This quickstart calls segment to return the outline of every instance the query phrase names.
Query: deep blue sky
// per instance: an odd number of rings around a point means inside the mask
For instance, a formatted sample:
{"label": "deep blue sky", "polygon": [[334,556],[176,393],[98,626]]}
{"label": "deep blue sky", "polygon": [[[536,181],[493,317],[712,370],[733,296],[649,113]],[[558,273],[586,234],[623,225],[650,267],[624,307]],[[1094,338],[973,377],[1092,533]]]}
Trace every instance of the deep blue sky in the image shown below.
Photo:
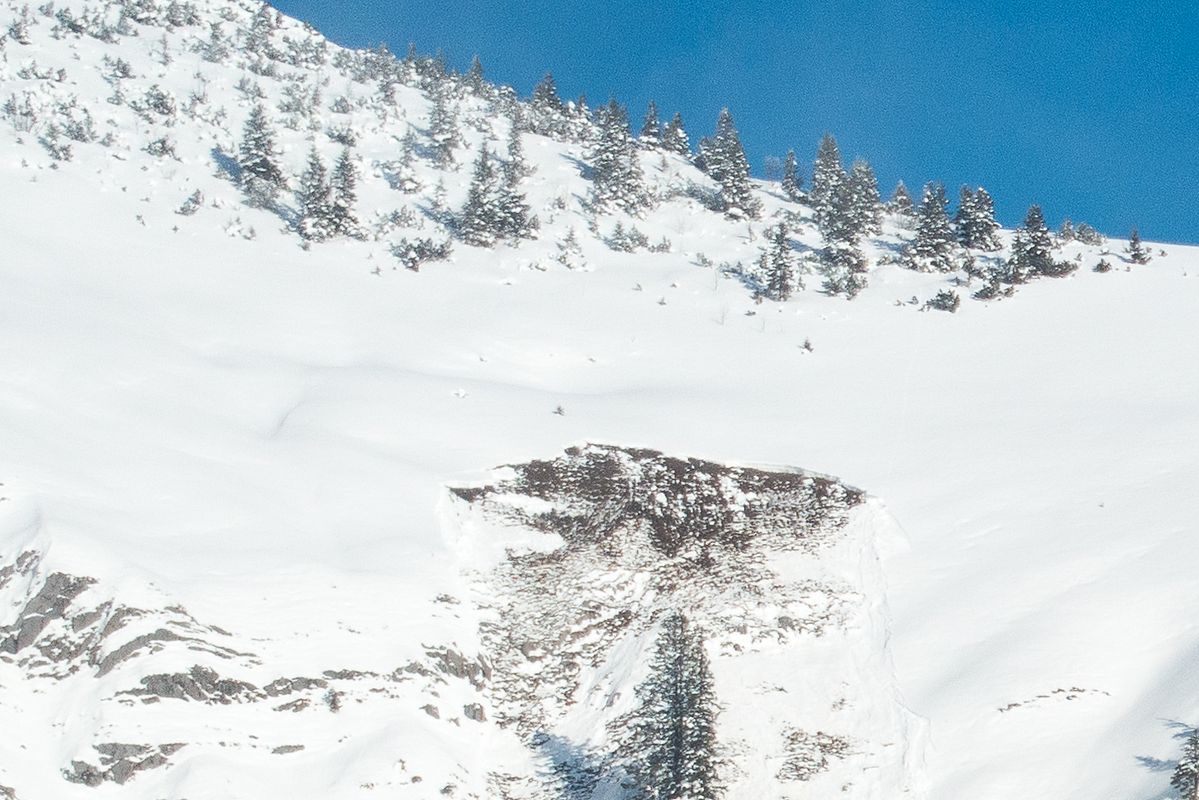
{"label": "deep blue sky", "polygon": [[1199,2],[972,2],[968,0],[826,0],[820,3],[713,0],[661,0],[650,2],[555,3],[548,0],[321,0],[271,0],[283,12],[307,20],[336,42],[357,47],[385,42],[400,55],[412,41],[423,54],[445,49],[451,64],[463,70],[477,52],[491,81],[514,85],[523,97],[546,71],[552,71],[564,98],[586,93],[593,106],[615,95],[639,124],[647,99],[654,98],[665,116],[681,110],[693,141],[710,132],[722,105],[732,109],[755,172],[761,174],[765,158],[793,147],[807,167],[824,130],[834,132],[847,159],[861,154],[874,164],[886,196],[901,177],[915,193],[924,180],[942,179],[955,200],[960,183],[983,184],[994,194],[1000,221],[1015,225],[1031,202],[1041,203],[1052,225],[1066,215],[1121,237],[1135,224],[1152,240],[1199,242]]}

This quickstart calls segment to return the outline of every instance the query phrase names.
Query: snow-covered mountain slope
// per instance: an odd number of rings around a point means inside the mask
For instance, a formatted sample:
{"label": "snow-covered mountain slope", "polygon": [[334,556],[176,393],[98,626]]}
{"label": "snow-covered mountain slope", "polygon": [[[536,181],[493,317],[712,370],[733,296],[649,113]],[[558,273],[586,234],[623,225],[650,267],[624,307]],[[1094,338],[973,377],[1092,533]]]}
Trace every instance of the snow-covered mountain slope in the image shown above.
{"label": "snow-covered mountain slope", "polygon": [[[361,60],[329,45],[324,60],[284,43],[322,40],[285,19],[272,41],[296,63],[263,64],[237,46],[259,8],[212,0],[189,12],[130,3],[147,16],[102,41],[68,24],[87,15],[83,4],[61,3],[4,42],[0,102],[15,98],[0,127],[0,533],[0,780],[20,798],[122,796],[145,798],[619,796],[624,778],[612,756],[645,678],[664,611],[681,606],[703,630],[719,708],[717,730],[727,797],[1166,798],[1178,723],[1197,724],[1199,705],[1191,680],[1199,637],[1191,618],[1196,478],[1199,249],[1172,246],[1143,267],[1106,253],[1115,271],[1091,272],[1103,249],[1068,242],[1057,255],[1083,265],[1072,277],[1034,282],[998,302],[964,301],[957,313],[921,312],[921,303],[964,277],[909,272],[888,261],[911,233],[893,216],[867,245],[870,285],[852,301],[819,293],[819,278],[787,303],[759,302],[720,263],[754,265],[775,215],[789,214],[798,253],[820,245],[809,211],[760,183],[761,220],[732,220],[701,205],[709,179],[677,156],[643,155],[645,177],[661,200],[641,219],[589,212],[585,145],[528,134],[522,140],[534,173],[522,184],[542,226],[535,240],[488,249],[455,243],[450,258],[407,271],[391,253],[401,239],[448,237],[438,206],[461,207],[478,146],[507,139],[509,123],[476,96],[457,97],[464,138],[455,169],[438,169],[422,149],[413,194],[392,189],[391,163],[410,124],[425,147],[430,99],[415,80],[384,105]],[[707,566],[684,569],[646,543],[658,492],[632,492],[606,549],[571,542],[555,515],[597,502],[584,484],[533,492],[518,479],[534,464],[561,463],[605,451],[629,470],[702,458],[704,474],[763,474],[862,488],[840,516],[793,521],[786,529],[812,548],[776,547],[768,536],[718,562],[738,578],[715,586]],[[279,113],[280,161],[297,176],[312,142],[332,161],[346,127],[355,133],[363,236],[300,247],[286,193],[277,212],[248,207],[231,165],[249,109],[321,87],[314,115]],[[667,252],[616,252],[604,242],[618,221],[670,242]],[[215,62],[194,51],[217,20],[233,51]],[[709,482],[687,472],[663,499],[700,495]],[[542,667],[565,681],[519,706]],[[536,631],[545,602],[544,639],[523,650],[501,633]],[[90,142],[52,134],[90,116],[97,132]],[[559,244],[574,229],[581,248],[572,270],[558,261]],[[204,197],[192,215],[176,212],[198,190]],[[0,4],[0,29],[22,10]],[[92,5],[116,26],[119,7]],[[69,161],[50,152],[70,140]]]}

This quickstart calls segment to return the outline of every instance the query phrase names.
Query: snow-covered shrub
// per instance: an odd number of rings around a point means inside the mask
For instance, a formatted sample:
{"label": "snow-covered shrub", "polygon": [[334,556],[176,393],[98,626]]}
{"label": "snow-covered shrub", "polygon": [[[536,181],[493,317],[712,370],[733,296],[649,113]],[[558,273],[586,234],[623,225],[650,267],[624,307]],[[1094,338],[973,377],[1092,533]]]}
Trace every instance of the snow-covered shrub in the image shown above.
{"label": "snow-covered shrub", "polygon": [[446,260],[452,252],[452,245],[449,238],[439,243],[430,238],[420,237],[411,240],[404,238],[392,245],[391,251],[393,256],[406,268],[415,271],[419,271],[420,266],[428,262]]}
{"label": "snow-covered shrub", "polygon": [[28,5],[24,5],[19,14],[12,22],[9,26],[7,30],[9,38],[22,45],[27,45],[31,44],[29,33],[30,28],[36,25],[36,21]]}
{"label": "snow-covered shrub", "polygon": [[187,198],[176,211],[177,215],[188,216],[194,215],[203,205],[204,201],[204,195],[198,188],[194,193]]}
{"label": "snow-covered shrub", "polygon": [[4,105],[2,111],[3,117],[9,121],[17,132],[22,133],[30,132],[36,128],[39,123],[41,116],[40,103],[36,102],[36,96],[30,92],[24,92],[19,95],[11,95]]}
{"label": "snow-covered shrub", "polygon": [[[632,253],[639,249],[649,248],[649,241],[645,234],[634,226],[625,227],[618,221],[606,242],[610,248],[621,252]],[[669,249],[669,242],[666,247]]]}
{"label": "snow-covered shrub", "polygon": [[177,103],[173,94],[155,83],[145,92],[141,98],[131,101],[130,106],[144,119],[150,122],[172,122],[177,114]]}
{"label": "snow-covered shrub", "polygon": [[843,759],[852,754],[851,744],[846,738],[819,731],[812,733],[800,730],[792,730],[786,736],[785,747],[787,756],[777,775],[779,780],[788,781],[807,781],[827,770],[830,764],[830,758]]}
{"label": "snow-covered shrub", "polygon": [[61,131],[57,125],[52,123],[48,126],[39,141],[55,161],[71,161],[73,157],[73,150],[69,143],[62,140]]}
{"label": "snow-covered shrub", "polygon": [[164,136],[151,141],[145,146],[144,150],[151,155],[157,157],[168,157],[173,159],[177,158],[174,143],[169,137]]}
{"label": "snow-covered shrub", "polygon": [[961,300],[959,295],[955,292],[951,290],[941,290],[932,298],[926,302],[924,307],[928,309],[946,311],[953,313],[959,308]]}
{"label": "snow-covered shrub", "polygon": [[409,206],[404,206],[387,214],[377,213],[374,228],[376,238],[382,238],[399,229],[404,228],[408,229],[421,227],[421,221]]}

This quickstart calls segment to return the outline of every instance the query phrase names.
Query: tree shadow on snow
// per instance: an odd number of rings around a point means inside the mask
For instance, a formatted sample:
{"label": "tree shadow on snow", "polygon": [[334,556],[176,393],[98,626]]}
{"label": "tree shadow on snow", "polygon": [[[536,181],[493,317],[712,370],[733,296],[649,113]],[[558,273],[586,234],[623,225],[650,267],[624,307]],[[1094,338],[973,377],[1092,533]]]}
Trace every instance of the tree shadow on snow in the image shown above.
{"label": "tree shadow on snow", "polygon": [[593,180],[594,172],[592,165],[570,154],[563,154],[562,158],[566,161],[575,166],[581,176],[588,181]]}
{"label": "tree shadow on snow", "polygon": [[550,774],[558,781],[559,795],[562,800],[604,800],[626,797],[629,793],[623,770],[614,767],[609,759],[557,735],[540,731],[532,739],[532,747],[545,758]]}
{"label": "tree shadow on snow", "polygon": [[235,183],[239,183],[241,179],[241,168],[236,159],[231,155],[225,152],[220,147],[212,147],[210,154],[217,168],[219,177],[223,177]]}
{"label": "tree shadow on snow", "polygon": [[[1160,759],[1152,756],[1136,756],[1135,758],[1139,765],[1150,772],[1168,774],[1173,772],[1178,764],[1177,760]],[[1187,739],[1195,729],[1195,726],[1176,720],[1167,719],[1162,721],[1166,727],[1174,730],[1173,738],[1180,741]],[[1174,788],[1167,788],[1145,800],[1182,800],[1182,796]]]}

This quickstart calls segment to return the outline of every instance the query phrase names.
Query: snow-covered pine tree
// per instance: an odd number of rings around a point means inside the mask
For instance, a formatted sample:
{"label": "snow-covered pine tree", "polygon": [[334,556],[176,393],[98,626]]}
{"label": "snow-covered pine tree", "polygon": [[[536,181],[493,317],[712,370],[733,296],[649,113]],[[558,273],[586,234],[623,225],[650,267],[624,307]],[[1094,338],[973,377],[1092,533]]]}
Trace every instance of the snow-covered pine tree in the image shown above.
{"label": "snow-covered pine tree", "polygon": [[273,36],[278,27],[277,13],[269,4],[263,3],[255,13],[249,27],[245,32],[242,49],[250,58],[250,70],[261,75],[270,75],[274,71],[272,62],[279,56],[273,44]]}
{"label": "snow-covered pine tree", "polygon": [[241,172],[241,181],[251,204],[260,207],[272,206],[279,190],[285,185],[284,175],[276,160],[275,136],[268,119],[265,107],[259,102],[253,108],[243,128],[242,138],[239,145],[238,162]]}
{"label": "snow-covered pine tree", "polygon": [[334,235],[354,237],[361,235],[361,229],[355,211],[357,199],[356,189],[358,180],[358,175],[351,148],[346,146],[337,160],[331,177],[332,199],[332,229]]}
{"label": "snow-covered pine tree", "polygon": [[781,188],[787,199],[793,202],[798,202],[802,197],[802,176],[799,175],[796,155],[794,150],[790,149],[787,153],[784,165],[781,183]]}
{"label": "snow-covered pine tree", "polygon": [[567,109],[560,97],[552,73],[547,73],[534,88],[528,107],[528,111],[523,120],[529,132],[552,137],[562,137],[569,132],[571,125],[566,113]]}
{"label": "snow-covered pine tree", "polygon": [[482,247],[490,247],[504,235],[500,202],[501,179],[496,170],[493,157],[485,143],[476,161],[466,203],[458,219],[458,234],[466,243]]}
{"label": "snow-covered pine tree", "polygon": [[1199,730],[1192,730],[1185,738],[1182,752],[1171,779],[1171,785],[1179,794],[1182,800],[1199,800]]}
{"label": "snow-covered pine tree", "polygon": [[975,191],[968,186],[964,185],[960,188],[959,204],[953,220],[954,227],[959,241],[963,247],[971,248],[973,240],[973,222],[975,214]]}
{"label": "snow-covered pine tree", "polygon": [[958,268],[954,257],[956,241],[946,210],[947,202],[943,185],[938,182],[930,182],[925,186],[921,205],[917,212],[916,237],[905,249],[902,262],[907,268],[924,272],[951,272]]}
{"label": "snow-covered pine tree", "polygon": [[690,141],[685,129],[681,113],[676,113],[664,127],[661,142],[663,149],[686,157],[690,155]]}
{"label": "snow-covered pine tree", "polygon": [[1001,247],[996,234],[999,227],[994,218],[993,202],[989,194],[980,186],[976,191],[964,185],[960,191],[960,199],[954,222],[958,240],[964,248],[987,251],[995,251]]}
{"label": "snow-covered pine tree", "polygon": [[789,299],[797,288],[803,288],[796,273],[793,254],[788,237],[786,224],[781,221],[766,230],[767,246],[762,255],[762,260],[765,271],[763,278],[766,297],[776,301],[784,301]]}
{"label": "snow-covered pine tree", "polygon": [[627,769],[635,781],[638,795],[645,800],[719,800],[724,788],[719,779],[716,749],[716,714],[715,690],[702,635],[681,612],[673,611],[663,619],[652,660],[650,676],[635,690],[642,706],[634,713],[628,729],[630,734],[622,749]]}
{"label": "snow-covered pine tree", "polygon": [[571,141],[581,143],[592,143],[596,136],[596,124],[594,116],[588,104],[585,94],[581,94],[576,101],[565,104],[564,117],[564,132],[562,138]]}
{"label": "snow-covered pine tree", "polygon": [[452,96],[452,84],[446,80],[434,82],[431,92],[433,101],[429,119],[429,135],[432,145],[435,163],[442,169],[448,169],[455,164],[454,150],[461,144],[461,137],[458,125],[457,113]]}
{"label": "snow-covered pine tree", "polygon": [[831,238],[826,234],[823,238],[823,245],[818,255],[820,270],[824,278],[822,288],[825,293],[832,295],[845,294],[848,299],[852,299],[866,287],[868,263],[857,242],[856,238],[842,239]]}
{"label": "snow-covered pine tree", "polygon": [[1030,277],[1059,274],[1052,254],[1053,246],[1052,236],[1046,225],[1043,213],[1039,205],[1034,204],[1028,210],[1023,227],[1025,241],[1020,253],[1022,263],[1018,272]]}
{"label": "snow-covered pine tree", "polygon": [[870,164],[864,159],[855,159],[848,177],[847,212],[850,218],[850,223],[860,235],[876,235],[881,229],[882,206],[876,176]]}
{"label": "snow-covered pine tree", "polygon": [[662,126],[659,119],[658,110],[654,101],[650,99],[643,122],[639,140],[640,145],[647,148],[656,148],[662,145]]}
{"label": "snow-covered pine tree", "polygon": [[986,189],[980,186],[975,192],[974,203],[975,216],[974,223],[976,227],[973,237],[976,249],[993,252],[998,250],[1002,247],[997,234],[1000,227],[995,218],[994,201]]}
{"label": "snow-covered pine tree", "polygon": [[593,187],[591,197],[593,204],[599,208],[617,207],[632,215],[640,215],[648,200],[638,155],[630,134],[627,112],[614,98],[597,113],[599,132],[591,154]]}
{"label": "snow-covered pine tree", "polygon": [[893,214],[904,217],[912,217],[914,214],[914,205],[907,188],[902,180],[898,182],[890,200],[887,202],[887,210]]}
{"label": "snow-covered pine tree", "polygon": [[447,191],[444,178],[439,177],[433,189],[429,204],[429,215],[431,219],[448,227],[455,226],[457,219],[448,204]]}
{"label": "snow-covered pine tree", "polygon": [[1030,261],[1028,254],[1029,246],[1027,231],[1022,228],[1015,230],[1013,235],[1010,256],[1002,266],[997,266],[992,274],[992,283],[1000,282],[1012,285],[1018,285],[1026,283],[1032,276],[1032,271],[1029,265]]}
{"label": "snow-covered pine tree", "polygon": [[522,133],[518,125],[514,122],[510,125],[507,143],[507,162],[506,169],[519,179],[531,176],[536,170],[527,161],[524,154]]}
{"label": "snow-covered pine tree", "polygon": [[298,219],[297,229],[301,237],[306,240],[318,242],[326,240],[333,232],[333,216],[331,188],[326,167],[317,149],[313,147],[310,152],[307,167],[301,178],[297,193]]}
{"label": "snow-covered pine tree", "polygon": [[1129,260],[1136,264],[1141,265],[1148,264],[1151,258],[1147,249],[1143,246],[1142,241],[1137,228],[1133,228],[1130,233],[1128,248]]}
{"label": "snow-covered pine tree", "polygon": [[568,230],[566,237],[556,243],[557,254],[554,259],[568,269],[574,270],[583,268],[585,264],[581,247],[573,227]]}
{"label": "snow-covered pine tree", "polygon": [[749,164],[731,113],[726,107],[719,114],[715,135],[709,141],[704,153],[704,167],[706,172],[720,184],[720,199],[722,207],[730,216],[756,218],[761,210],[761,204],[753,195],[749,177]]}
{"label": "snow-covered pine tree", "polygon": [[205,60],[214,63],[222,63],[228,58],[230,51],[229,41],[222,32],[220,21],[214,21],[210,23],[209,39],[201,44],[197,48]]}
{"label": "snow-covered pine tree", "polygon": [[487,94],[487,85],[481,60],[476,53],[472,58],[471,66],[463,77],[463,83],[467,90],[476,96],[483,97]]}
{"label": "snow-covered pine tree", "polygon": [[420,190],[421,184],[415,173],[415,161],[417,144],[415,133],[410,125],[400,143],[400,157],[395,163],[394,187],[407,194],[411,194]]}
{"label": "snow-covered pine tree", "polygon": [[546,111],[561,113],[563,109],[563,104],[557,90],[555,80],[552,73],[547,72],[534,88],[529,102],[533,108],[540,111]]}
{"label": "snow-covered pine tree", "polygon": [[840,151],[835,139],[831,134],[825,133],[819,146],[813,169],[809,199],[814,210],[817,223],[822,232],[829,232],[841,225],[839,218],[843,213],[841,200],[845,197],[844,187],[848,179],[842,163]]}
{"label": "snow-covered pine tree", "polygon": [[508,144],[508,157],[502,168],[502,179],[499,189],[498,202],[499,228],[503,236],[511,238],[531,238],[538,225],[538,221],[532,214],[524,193],[520,191],[520,185],[529,172],[529,168],[523,157],[520,131],[513,126]]}

